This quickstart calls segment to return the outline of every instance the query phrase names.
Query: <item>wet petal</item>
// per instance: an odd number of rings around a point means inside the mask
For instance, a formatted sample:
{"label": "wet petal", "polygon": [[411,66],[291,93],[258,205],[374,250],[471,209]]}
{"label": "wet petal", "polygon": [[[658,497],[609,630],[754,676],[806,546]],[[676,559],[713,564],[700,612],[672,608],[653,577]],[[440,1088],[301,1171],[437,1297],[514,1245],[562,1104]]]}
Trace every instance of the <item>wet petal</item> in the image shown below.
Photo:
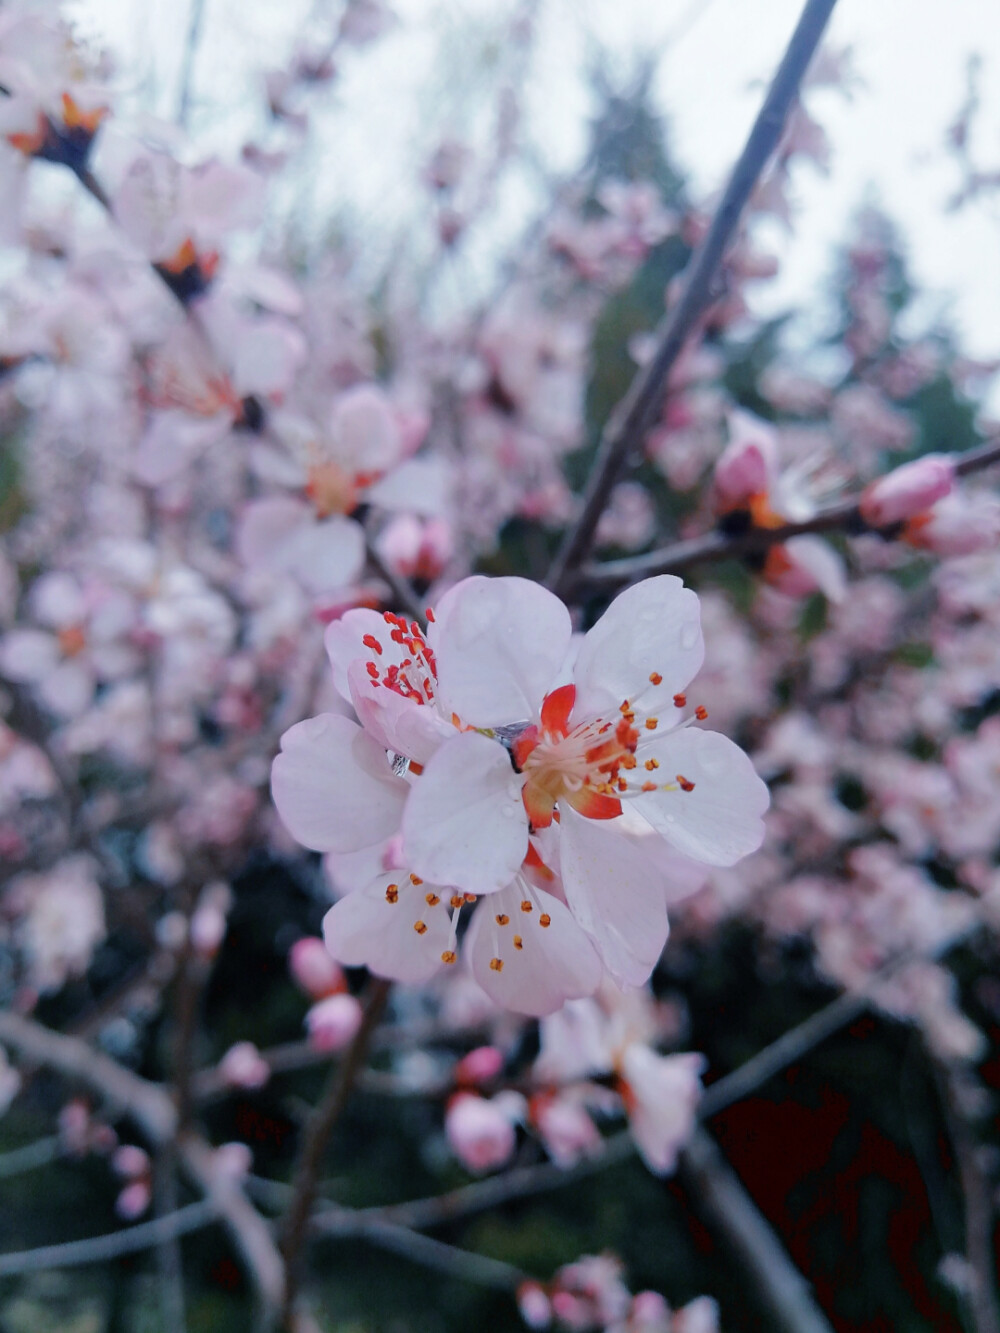
{"label": "wet petal", "polygon": [[397,832],[408,789],[407,784],[392,775],[384,750],[349,719],[332,714],[323,714],[295,725],[281,737],[282,750],[272,766],[272,793],[278,812],[292,836],[307,847],[321,851],[349,852],[360,850]]}
{"label": "wet petal", "polygon": [[512,768],[508,754],[499,743],[473,732],[462,733],[439,748],[412,787],[403,818],[404,851],[418,873],[428,880],[457,886],[475,894],[499,891],[512,881],[528,849],[528,822],[521,798],[520,781]]}

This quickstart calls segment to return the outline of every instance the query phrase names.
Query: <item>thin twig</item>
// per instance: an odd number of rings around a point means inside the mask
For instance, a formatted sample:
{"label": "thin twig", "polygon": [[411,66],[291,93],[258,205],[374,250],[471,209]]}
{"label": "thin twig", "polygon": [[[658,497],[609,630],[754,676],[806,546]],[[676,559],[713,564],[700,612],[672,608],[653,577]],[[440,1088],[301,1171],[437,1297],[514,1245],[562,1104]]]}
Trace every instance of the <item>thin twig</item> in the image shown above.
{"label": "thin twig", "polygon": [[387,583],[398,606],[422,625],[426,624],[426,611],[408,580],[397,574],[382,557],[370,536],[366,536],[366,550],[368,562],[379,577]]}
{"label": "thin twig", "polygon": [[[732,536],[716,531],[642,555],[582,566],[572,577],[572,584],[604,589],[618,587],[652,575],[677,572],[694,564],[762,554],[772,547],[799,535],[841,531],[856,535],[867,532],[889,535],[900,529],[898,524],[888,529],[880,529],[867,524],[860,514],[860,495],[822,508],[809,519],[772,528],[753,528],[743,534]],[[962,477],[974,474],[1000,462],[1000,441],[994,440],[957,455],[955,463],[955,475]]]}
{"label": "thin twig", "polygon": [[200,1200],[161,1217],[121,1230],[85,1239],[0,1255],[0,1277],[99,1263],[158,1246],[211,1224],[218,1219],[214,1206],[209,1200]]}
{"label": "thin twig", "polygon": [[323,1095],[307,1125],[301,1150],[293,1176],[291,1199],[282,1224],[282,1248],[286,1270],[285,1319],[290,1322],[298,1283],[301,1249],[317,1191],[319,1172],[331,1135],[348,1101],[356,1078],[363,1066],[371,1040],[388,1000],[391,983],[377,978],[372,983],[361,1024],[350,1046],[331,1075]]}
{"label": "thin twig", "polygon": [[61,1140],[58,1135],[53,1135],[28,1144],[0,1155],[0,1179],[6,1179],[22,1173],[42,1167],[58,1159],[62,1149]]}
{"label": "thin twig", "polygon": [[976,1333],[1000,1333],[1000,1308],[997,1301],[995,1248],[994,1243],[995,1217],[992,1185],[978,1162],[978,1145],[969,1125],[962,1103],[960,1080],[963,1072],[940,1061],[934,1061],[941,1098],[954,1151],[961,1187],[965,1225],[965,1255],[971,1278],[967,1293],[967,1303]]}
{"label": "thin twig", "polygon": [[206,4],[206,0],[191,0],[188,25],[181,71],[176,117],[177,125],[186,130],[189,118],[193,88],[193,78],[202,32]]}
{"label": "thin twig", "polygon": [[35,1021],[9,1012],[0,1012],[0,1042],[18,1053],[27,1062],[43,1065],[90,1089],[114,1112],[132,1118],[155,1148],[177,1144],[179,1159],[185,1171],[206,1196],[245,1261],[248,1275],[255,1287],[262,1326],[269,1326],[281,1306],[284,1288],[283,1263],[266,1224],[242,1192],[238,1183],[216,1169],[212,1147],[200,1137],[190,1134],[177,1141],[178,1118],[175,1105],[165,1089],[132,1073],[79,1039],[51,1031]]}
{"label": "thin twig", "polygon": [[632,452],[639,446],[660,412],[668,377],[693,332],[714,298],[714,280],[746,204],[783,132],[786,118],[837,0],[807,0],[797,25],[705,237],[690,264],[680,298],[660,328],[656,354],[636,376],[625,398],[607,422],[585,492],[582,510],[575,524],[569,529],[545,581],[554,591],[561,591],[587,551],[611,491]]}
{"label": "thin twig", "polygon": [[780,1242],[711,1138],[703,1130],[697,1130],[680,1156],[679,1174],[695,1210],[703,1216],[707,1225],[725,1240],[750,1280],[761,1305],[768,1313],[774,1333],[832,1333],[832,1328],[814,1301],[810,1287],[788,1257]]}

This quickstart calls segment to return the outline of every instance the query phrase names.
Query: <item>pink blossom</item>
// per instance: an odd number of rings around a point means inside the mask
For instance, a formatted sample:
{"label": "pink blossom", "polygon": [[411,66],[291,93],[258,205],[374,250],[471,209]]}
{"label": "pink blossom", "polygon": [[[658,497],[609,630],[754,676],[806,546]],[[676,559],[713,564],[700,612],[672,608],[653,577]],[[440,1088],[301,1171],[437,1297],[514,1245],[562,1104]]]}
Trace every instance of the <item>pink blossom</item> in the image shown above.
{"label": "pink blossom", "polygon": [[346,993],[328,995],[310,1008],[305,1019],[311,1045],[318,1050],[331,1052],[341,1049],[350,1043],[359,1028],[363,1014],[360,1004],[354,996]]}
{"label": "pink blossom", "polygon": [[270,1079],[270,1067],[253,1042],[243,1041],[231,1046],[219,1062],[218,1069],[222,1078],[229,1086],[250,1089],[263,1087]]}
{"label": "pink blossom", "polygon": [[471,1093],[462,1092],[455,1095],[449,1103],[445,1119],[445,1130],[451,1149],[469,1171],[479,1173],[497,1169],[505,1164],[513,1154],[516,1144],[515,1122],[517,1118],[516,1109],[507,1100],[500,1098],[487,1099]]}
{"label": "pink blossom", "polygon": [[494,1046],[481,1046],[470,1051],[456,1064],[453,1075],[456,1084],[473,1086],[493,1082],[500,1074],[504,1067],[505,1059],[502,1051]]}
{"label": "pink blossom", "polygon": [[958,493],[947,496],[927,512],[910,519],[904,533],[904,539],[912,545],[944,557],[957,557],[970,555],[994,548],[1000,540],[1000,506],[994,497],[981,493],[971,495]]}
{"label": "pink blossom", "polygon": [[626,1050],[622,1064],[623,1089],[631,1131],[641,1156],[651,1170],[659,1174],[667,1174],[675,1169],[678,1154],[694,1129],[697,1104],[701,1095],[700,1075],[704,1067],[704,1058],[696,1054],[661,1056],[636,1043]]}
{"label": "pink blossom", "polygon": [[954,482],[954,462],[945,455],[928,454],[896,469],[875,481],[865,490],[860,503],[861,516],[872,526],[883,527],[920,514],[927,510],[937,501],[950,493]]}
{"label": "pink blossom", "polygon": [[144,1213],[150,1205],[152,1198],[152,1191],[151,1182],[147,1179],[137,1179],[129,1183],[119,1194],[116,1200],[115,1209],[119,1216],[128,1221],[134,1221]]}
{"label": "pink blossom", "polygon": [[346,983],[342,970],[327,951],[321,938],[315,937],[304,937],[295,942],[289,953],[289,966],[291,974],[297,985],[314,1000],[320,1000],[344,990]]}

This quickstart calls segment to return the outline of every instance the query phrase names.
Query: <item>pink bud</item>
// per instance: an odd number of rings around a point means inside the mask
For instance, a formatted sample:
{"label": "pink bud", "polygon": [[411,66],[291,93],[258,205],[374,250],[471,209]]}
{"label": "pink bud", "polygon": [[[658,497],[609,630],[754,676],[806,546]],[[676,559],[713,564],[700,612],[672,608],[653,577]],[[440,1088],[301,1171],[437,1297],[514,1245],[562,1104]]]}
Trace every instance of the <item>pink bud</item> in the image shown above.
{"label": "pink bud", "polygon": [[319,1001],[308,1012],[305,1019],[311,1045],[317,1050],[330,1052],[342,1049],[353,1039],[361,1023],[362,1010],[357,998],[347,993],[339,993]]}
{"label": "pink bud", "polygon": [[151,1201],[151,1189],[148,1179],[134,1181],[125,1187],[118,1196],[115,1205],[116,1212],[124,1219],[131,1221],[136,1219],[146,1211]]}
{"label": "pink bud", "polygon": [[226,915],[215,903],[210,902],[198,907],[192,916],[190,926],[190,935],[192,947],[198,955],[209,960],[214,957],[226,933]]}
{"label": "pink bud", "polygon": [[322,939],[315,937],[303,937],[292,946],[289,956],[289,966],[292,977],[300,988],[314,1000],[319,1000],[346,989],[346,984],[343,971],[327,951]]}
{"label": "pink bud", "polygon": [[219,1146],[215,1151],[212,1159],[213,1167],[218,1174],[230,1180],[237,1180],[247,1175],[252,1167],[252,1152],[245,1143],[234,1141]]}
{"label": "pink bud", "polygon": [[969,555],[994,548],[1000,540],[1000,505],[993,496],[982,494],[968,496],[957,493],[946,497],[926,513],[917,516],[909,521],[904,532],[904,540],[914,546],[945,557],[955,557]]}
{"label": "pink bud", "polygon": [[137,1145],[122,1145],[114,1152],[111,1163],[114,1171],[122,1177],[139,1177],[147,1175],[150,1169],[150,1161],[147,1153]]}
{"label": "pink bud", "polygon": [[668,1304],[660,1293],[650,1290],[636,1293],[631,1305],[629,1327],[637,1333],[668,1333],[671,1327],[671,1313]]}
{"label": "pink bud", "polygon": [[763,572],[767,582],[789,597],[805,597],[815,591],[821,591],[831,602],[841,602],[846,590],[846,580],[842,561],[833,548],[820,538],[808,535],[790,538],[787,542],[772,547],[768,553]]}
{"label": "pink bud", "polygon": [[740,507],[753,496],[768,492],[777,464],[777,449],[774,429],[765,422],[745,412],[735,411],[730,416],[730,443],[717,461],[714,472],[714,485],[717,507],[722,513]]}
{"label": "pink bud", "polygon": [[951,492],[954,480],[954,462],[944,455],[930,454],[899,467],[872,483],[865,489],[860,502],[860,512],[866,522],[875,527],[885,526],[910,518],[927,510],[937,501]]}
{"label": "pink bud", "polygon": [[455,1065],[454,1076],[456,1084],[475,1085],[491,1082],[499,1076],[504,1064],[504,1055],[497,1047],[483,1046],[473,1050]]}
{"label": "pink bud", "polygon": [[263,1087],[270,1079],[270,1068],[254,1043],[246,1041],[235,1044],[227,1051],[219,1063],[219,1072],[224,1081],[231,1086],[250,1089]]}
{"label": "pink bud", "polygon": [[458,1093],[450,1102],[445,1119],[445,1132],[452,1150],[470,1172],[483,1172],[503,1166],[512,1155],[516,1146],[516,1134],[508,1113],[494,1102],[470,1093]]}
{"label": "pink bud", "polygon": [[526,1282],[519,1287],[517,1294],[517,1301],[521,1318],[528,1327],[534,1329],[543,1329],[550,1326],[552,1317],[551,1304],[543,1288],[538,1283]]}

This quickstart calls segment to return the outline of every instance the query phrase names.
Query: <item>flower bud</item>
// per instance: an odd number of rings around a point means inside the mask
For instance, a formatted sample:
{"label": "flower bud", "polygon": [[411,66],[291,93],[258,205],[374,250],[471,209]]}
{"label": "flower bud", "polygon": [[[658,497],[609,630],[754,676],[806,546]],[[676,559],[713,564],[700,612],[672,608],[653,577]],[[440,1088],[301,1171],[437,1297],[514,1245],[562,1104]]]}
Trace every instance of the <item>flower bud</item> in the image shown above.
{"label": "flower bud", "polygon": [[311,998],[318,1001],[344,990],[346,985],[343,971],[327,951],[322,939],[315,937],[302,937],[292,946],[289,956],[289,969],[296,984]]}
{"label": "flower bud", "polygon": [[534,1329],[544,1329],[550,1327],[552,1316],[552,1309],[549,1299],[541,1285],[527,1280],[517,1290],[517,1301],[521,1318],[528,1327]]}
{"label": "flower bud", "polygon": [[986,495],[965,496],[953,493],[938,503],[929,511],[911,519],[904,530],[903,539],[909,544],[945,557],[955,557],[969,555],[994,548],[1000,540],[1000,506],[994,497]]}
{"label": "flower bud", "polygon": [[142,1179],[133,1181],[120,1192],[115,1204],[115,1209],[119,1216],[128,1221],[135,1220],[145,1212],[151,1201],[151,1188],[148,1179]]}
{"label": "flower bud", "polygon": [[227,1051],[219,1063],[219,1072],[224,1081],[230,1086],[248,1089],[260,1088],[266,1084],[270,1077],[270,1068],[254,1043],[246,1041],[235,1044]]}
{"label": "flower bud", "polygon": [[504,1064],[504,1055],[496,1046],[482,1046],[471,1051],[455,1065],[454,1076],[456,1084],[477,1085],[491,1082],[499,1076]]}
{"label": "flower bud", "polygon": [[494,1101],[469,1093],[459,1093],[450,1101],[445,1120],[445,1130],[448,1141],[454,1153],[469,1171],[476,1173],[498,1168],[506,1163],[513,1154],[516,1146],[516,1134],[508,1112]]}
{"label": "flower bud", "polygon": [[714,472],[714,489],[717,510],[724,513],[744,506],[752,496],[766,493],[777,466],[777,452],[775,432],[769,424],[743,411],[734,411],[730,417],[730,443],[717,461]]}
{"label": "flower bud", "polygon": [[332,1052],[342,1049],[353,1039],[361,1023],[362,1010],[357,998],[347,993],[338,993],[321,1000],[308,1011],[305,1020],[309,1035],[310,1044],[319,1051]]}
{"label": "flower bud", "polygon": [[937,501],[951,493],[954,481],[954,465],[952,460],[943,455],[929,454],[893,470],[869,485],[862,495],[859,508],[863,519],[873,527],[883,527],[915,516],[927,510]]}

